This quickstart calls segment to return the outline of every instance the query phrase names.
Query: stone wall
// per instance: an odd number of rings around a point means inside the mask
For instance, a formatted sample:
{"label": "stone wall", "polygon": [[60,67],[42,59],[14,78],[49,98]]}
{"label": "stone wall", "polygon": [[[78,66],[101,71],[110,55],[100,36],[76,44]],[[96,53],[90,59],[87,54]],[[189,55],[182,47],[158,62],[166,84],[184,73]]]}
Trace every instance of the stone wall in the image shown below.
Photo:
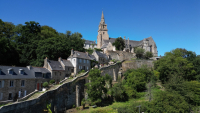
{"label": "stone wall", "polygon": [[[81,101],[84,97],[84,92],[83,94],[85,88],[84,84],[85,84],[87,78],[88,72],[83,75],[78,77],[77,77],[72,81],[61,85],[56,89],[48,91],[43,94],[37,98],[34,99],[16,103],[10,105],[2,106],[0,109],[0,113],[40,113],[45,111],[46,109],[47,111],[47,104],[50,104],[51,102],[51,109],[53,113],[57,113],[65,111],[65,110],[70,108],[74,105],[80,105],[81,103]],[[79,96],[78,100],[76,100],[76,87],[78,87]],[[76,103],[79,102],[78,104]]]}
{"label": "stone wall", "polygon": [[124,72],[129,69],[134,69],[132,68],[136,69],[139,68],[143,65],[148,65],[146,66],[151,68],[152,67],[153,68],[154,67],[153,60],[128,60],[130,61],[126,61],[122,63],[122,68],[123,72]]}
{"label": "stone wall", "polygon": [[131,60],[131,57],[132,59],[135,55],[135,54],[123,51],[106,51],[106,55],[109,55],[110,59],[121,60],[121,61],[124,60]]}
{"label": "stone wall", "polygon": [[121,63],[115,63],[115,64],[100,68],[101,74],[103,76],[105,76],[107,74],[111,76],[114,82],[115,81],[116,81],[118,77],[118,72],[119,72],[122,65]]}

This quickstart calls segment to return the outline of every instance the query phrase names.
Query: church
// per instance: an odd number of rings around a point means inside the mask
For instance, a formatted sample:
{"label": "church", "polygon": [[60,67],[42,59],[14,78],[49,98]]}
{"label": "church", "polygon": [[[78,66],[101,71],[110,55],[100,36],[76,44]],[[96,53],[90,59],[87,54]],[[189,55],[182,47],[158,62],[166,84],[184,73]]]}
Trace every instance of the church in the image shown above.
{"label": "church", "polygon": [[[98,49],[102,49],[104,53],[107,51],[116,51],[116,47],[111,44],[114,43],[116,39],[117,38],[110,38],[108,34],[107,24],[105,24],[104,15],[102,10],[101,20],[99,26],[97,38],[97,47]],[[142,40],[138,41],[126,39],[125,35],[124,37],[125,47],[123,51],[130,52],[128,53],[133,53],[134,55],[134,48],[139,47],[144,49],[146,53],[148,51],[152,52],[154,57],[158,56],[158,53],[156,44],[151,36],[147,38],[145,38]]]}

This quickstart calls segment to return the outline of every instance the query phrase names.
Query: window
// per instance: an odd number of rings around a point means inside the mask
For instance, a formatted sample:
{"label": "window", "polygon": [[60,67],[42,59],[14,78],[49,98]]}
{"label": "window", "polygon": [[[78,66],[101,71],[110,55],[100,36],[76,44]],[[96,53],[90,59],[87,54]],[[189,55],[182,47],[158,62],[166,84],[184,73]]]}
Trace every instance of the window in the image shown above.
{"label": "window", "polygon": [[80,58],[79,60],[80,64],[82,61]]}
{"label": "window", "polygon": [[42,77],[45,78],[45,74],[43,73],[42,72]]}
{"label": "window", "polygon": [[1,74],[1,68],[0,70],[0,76]]}
{"label": "window", "polygon": [[60,71],[60,75],[61,77],[61,73]]}
{"label": "window", "polygon": [[26,89],[24,92],[24,96],[26,96]]}
{"label": "window", "polygon": [[9,93],[9,95],[8,100],[12,100],[12,93]]}
{"label": "window", "polygon": [[55,75],[56,77],[56,73],[55,71]]}
{"label": "window", "polygon": [[3,93],[0,93],[0,100],[4,99],[3,98]]}
{"label": "window", "polygon": [[1,80],[0,83],[0,88],[3,88],[4,86],[4,80]]}
{"label": "window", "polygon": [[24,75],[24,70],[23,69],[19,69],[19,74]]}
{"label": "window", "polygon": [[88,71],[88,67],[87,65],[87,69]]}
{"label": "window", "polygon": [[10,80],[10,87],[13,87],[14,85],[14,81],[12,80]]}
{"label": "window", "polygon": [[13,75],[13,70],[11,69],[7,71],[9,72],[8,73],[12,75]]}
{"label": "window", "polygon": [[89,64],[89,60],[87,60],[88,65]]}
{"label": "window", "polygon": [[84,64],[86,61],[87,60],[84,60]]}
{"label": "window", "polygon": [[25,80],[21,80],[21,85],[22,87],[25,86]]}

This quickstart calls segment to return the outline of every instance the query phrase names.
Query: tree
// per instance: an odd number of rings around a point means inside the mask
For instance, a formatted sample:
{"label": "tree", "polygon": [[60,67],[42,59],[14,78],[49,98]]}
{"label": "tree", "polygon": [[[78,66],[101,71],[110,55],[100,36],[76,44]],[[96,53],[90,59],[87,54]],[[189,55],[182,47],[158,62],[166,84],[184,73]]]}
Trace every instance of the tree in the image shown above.
{"label": "tree", "polygon": [[118,37],[112,45],[116,47],[116,50],[123,50],[125,48],[125,44],[124,40],[120,37]]}
{"label": "tree", "polygon": [[147,51],[144,55],[145,58],[148,59],[152,57],[153,57],[153,56],[152,52]]}
{"label": "tree", "polygon": [[126,93],[125,86],[124,88],[123,82],[119,82],[115,84],[114,85],[111,90],[111,95],[114,97],[115,101],[127,101],[128,99],[128,95]]}
{"label": "tree", "polygon": [[195,78],[196,72],[193,64],[185,58],[183,57],[185,56],[182,51],[181,49],[175,49],[170,52],[166,52],[164,57],[163,57],[154,63],[154,69],[161,73],[160,74],[159,78],[162,82],[163,83],[168,81],[169,79],[170,78],[175,75],[181,76],[185,79],[190,80],[194,80]]}
{"label": "tree", "polygon": [[101,102],[101,98],[103,93],[105,94],[107,93],[107,89],[103,86],[105,86],[105,79],[102,75],[101,77],[101,73],[100,70],[95,68],[96,69],[92,69],[90,70],[88,80],[89,78],[90,82],[86,84],[87,88],[87,91],[89,99],[94,103],[96,103]]}
{"label": "tree", "polygon": [[135,48],[136,57],[138,58],[142,58],[145,51],[145,50],[139,47]]}
{"label": "tree", "polygon": [[16,41],[15,39],[17,46],[18,51],[20,58],[20,63],[24,64],[25,65],[34,65],[34,63],[31,63],[37,60],[37,57],[36,50],[38,46],[38,43],[41,37],[40,35],[41,29],[40,25],[39,24],[39,23],[32,21],[28,22],[25,22],[25,23],[24,27],[23,25],[20,31],[20,35],[16,37]]}
{"label": "tree", "polygon": [[188,103],[184,100],[184,97],[183,97],[177,93],[176,92],[170,93],[172,92],[162,91],[160,92],[159,92],[154,96],[155,98],[149,103],[147,112],[154,113],[182,113],[189,112],[189,107]]}

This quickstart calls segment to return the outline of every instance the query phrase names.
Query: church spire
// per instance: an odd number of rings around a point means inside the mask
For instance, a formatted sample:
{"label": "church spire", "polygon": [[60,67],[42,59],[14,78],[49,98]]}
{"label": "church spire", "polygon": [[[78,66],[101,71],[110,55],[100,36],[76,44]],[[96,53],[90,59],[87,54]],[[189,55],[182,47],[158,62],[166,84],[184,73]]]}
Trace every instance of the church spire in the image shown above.
{"label": "church spire", "polygon": [[99,23],[104,24],[105,24],[104,15],[102,10],[101,22]]}
{"label": "church spire", "polygon": [[102,14],[101,19],[104,19],[104,15],[102,10]]}

